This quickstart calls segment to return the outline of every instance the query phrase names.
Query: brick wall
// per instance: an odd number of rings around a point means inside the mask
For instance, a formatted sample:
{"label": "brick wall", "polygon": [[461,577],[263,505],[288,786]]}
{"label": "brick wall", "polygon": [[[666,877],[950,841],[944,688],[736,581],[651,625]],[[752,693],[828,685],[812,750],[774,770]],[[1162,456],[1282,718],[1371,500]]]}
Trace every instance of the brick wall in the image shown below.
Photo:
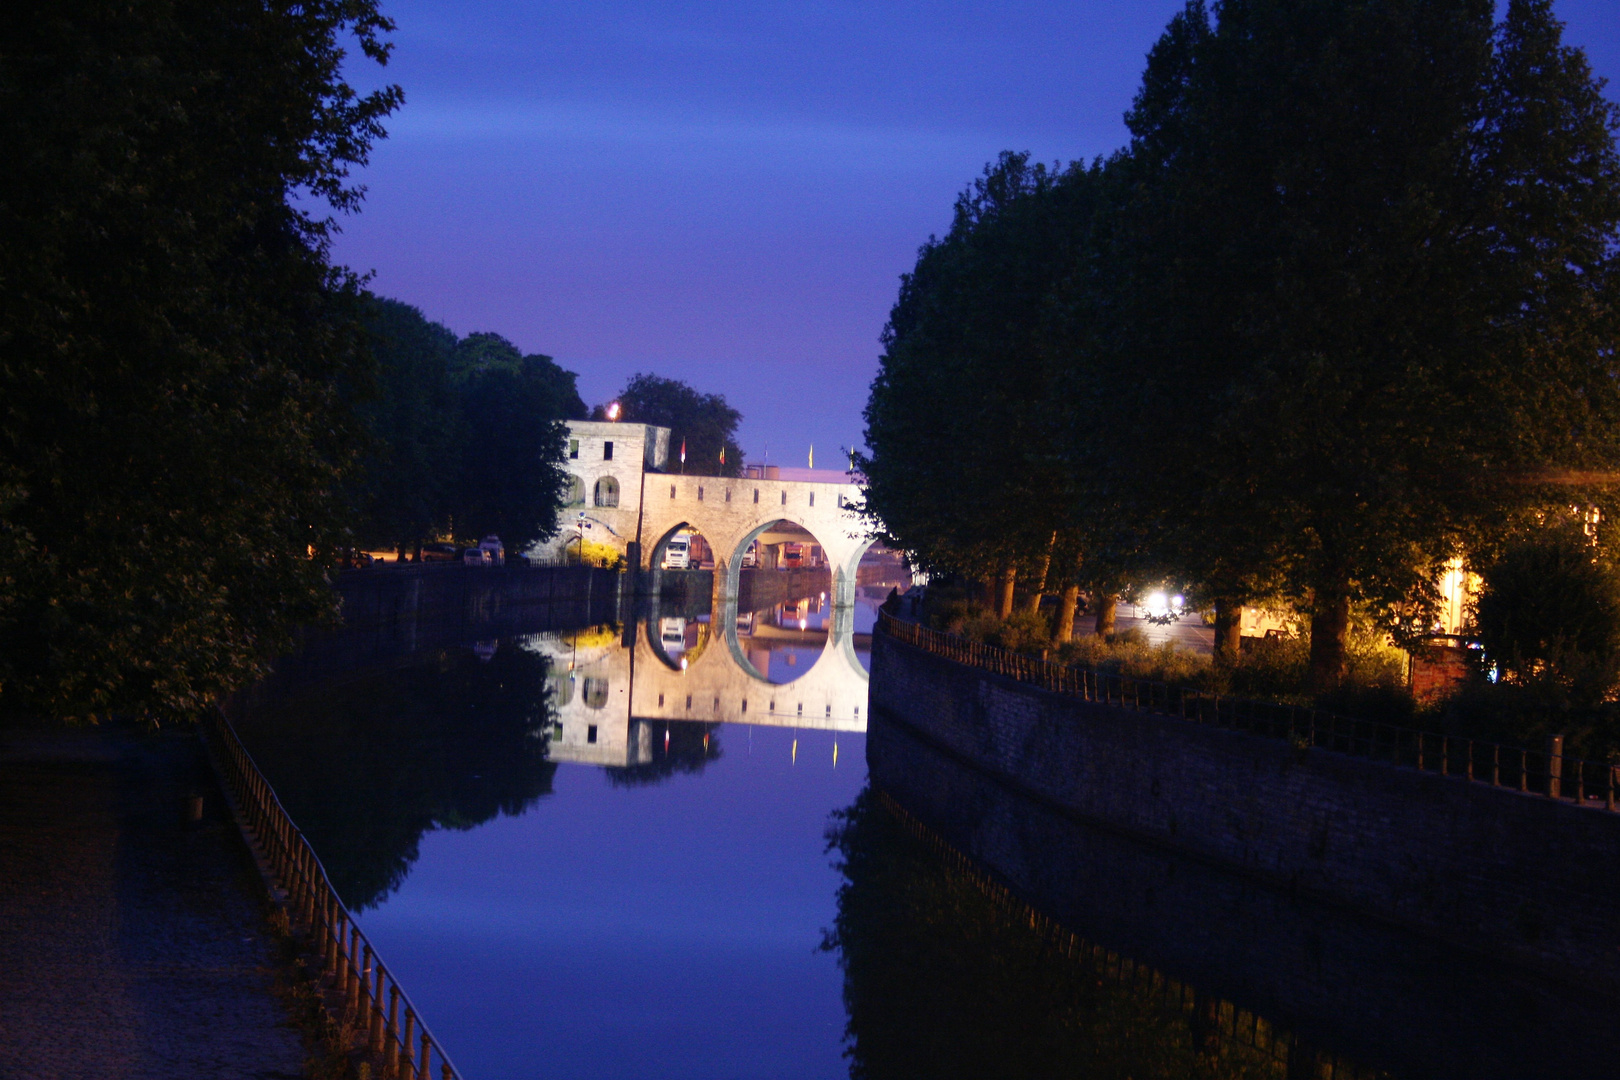
{"label": "brick wall", "polygon": [[1597,980],[1620,992],[1620,816],[1318,749],[1302,751],[1280,741],[1056,695],[945,660],[880,634],[874,636],[871,693],[872,723],[897,722],[1021,792],[1117,833],[1217,862],[1260,879],[1566,975]]}

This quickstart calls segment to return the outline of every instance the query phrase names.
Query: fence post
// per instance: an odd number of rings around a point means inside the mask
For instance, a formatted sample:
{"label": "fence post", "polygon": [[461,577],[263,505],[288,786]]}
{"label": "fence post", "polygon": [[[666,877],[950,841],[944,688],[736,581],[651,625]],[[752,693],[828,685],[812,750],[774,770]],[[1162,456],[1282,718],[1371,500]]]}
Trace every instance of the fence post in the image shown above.
{"label": "fence post", "polygon": [[1547,796],[1554,799],[1561,799],[1561,786],[1564,736],[1560,734],[1548,735],[1547,745],[1548,769]]}
{"label": "fence post", "polygon": [[399,1059],[398,1024],[398,1007],[400,992],[397,984],[390,980],[389,993],[389,1008],[384,1031],[384,1052],[383,1071],[385,1076],[393,1077],[396,1073]]}

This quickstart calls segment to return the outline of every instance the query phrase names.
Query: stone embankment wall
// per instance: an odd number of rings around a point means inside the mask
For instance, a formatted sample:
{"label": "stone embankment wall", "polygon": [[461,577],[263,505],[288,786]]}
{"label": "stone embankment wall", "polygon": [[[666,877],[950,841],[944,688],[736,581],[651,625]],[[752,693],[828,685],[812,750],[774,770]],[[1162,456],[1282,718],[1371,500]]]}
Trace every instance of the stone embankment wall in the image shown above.
{"label": "stone embankment wall", "polygon": [[927,742],[1073,818],[1249,874],[1258,879],[1569,977],[1620,989],[1620,815],[1321,750],[1299,750],[1285,742],[1055,694],[956,663],[877,633],[873,643],[871,698],[873,723],[899,723]]}
{"label": "stone embankment wall", "polygon": [[340,573],[334,585],[342,600],[342,625],[336,628],[306,628],[292,653],[272,664],[279,678],[297,683],[312,682],[396,661],[425,649],[461,646],[499,637],[609,623],[621,619],[620,573],[592,567],[467,567],[428,564],[419,566],[377,567]]}

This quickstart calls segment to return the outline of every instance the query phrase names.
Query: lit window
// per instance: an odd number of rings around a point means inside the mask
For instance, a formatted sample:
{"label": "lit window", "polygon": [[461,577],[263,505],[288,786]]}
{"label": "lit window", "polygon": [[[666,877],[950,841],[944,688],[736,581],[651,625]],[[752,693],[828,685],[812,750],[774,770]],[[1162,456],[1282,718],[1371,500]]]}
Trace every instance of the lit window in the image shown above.
{"label": "lit window", "polygon": [[578,439],[570,439],[568,447],[569,452],[568,455],[571,460],[578,460],[580,453],[580,444]]}

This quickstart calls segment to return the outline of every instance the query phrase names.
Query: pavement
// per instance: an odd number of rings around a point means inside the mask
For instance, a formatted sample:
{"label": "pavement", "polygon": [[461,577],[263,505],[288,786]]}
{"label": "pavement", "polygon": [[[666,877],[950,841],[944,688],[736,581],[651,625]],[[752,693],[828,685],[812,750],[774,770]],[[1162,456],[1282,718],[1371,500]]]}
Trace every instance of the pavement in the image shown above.
{"label": "pavement", "polygon": [[[262,885],[193,733],[90,727],[82,729],[0,729],[0,1080],[242,1078],[284,1079],[304,1076],[304,1042],[274,990],[275,950],[264,917]],[[202,821],[187,821],[186,797],[204,793]]]}
{"label": "pavement", "polygon": [[[1189,614],[1168,625],[1158,625],[1134,614],[1131,605],[1121,605],[1116,614],[1116,632],[1122,632],[1131,627],[1140,628],[1148,644],[1156,647],[1173,641],[1178,647],[1201,655],[1213,655],[1214,627],[1205,626],[1197,614]],[[1095,616],[1087,615],[1076,618],[1075,629],[1076,637],[1094,633]]]}

